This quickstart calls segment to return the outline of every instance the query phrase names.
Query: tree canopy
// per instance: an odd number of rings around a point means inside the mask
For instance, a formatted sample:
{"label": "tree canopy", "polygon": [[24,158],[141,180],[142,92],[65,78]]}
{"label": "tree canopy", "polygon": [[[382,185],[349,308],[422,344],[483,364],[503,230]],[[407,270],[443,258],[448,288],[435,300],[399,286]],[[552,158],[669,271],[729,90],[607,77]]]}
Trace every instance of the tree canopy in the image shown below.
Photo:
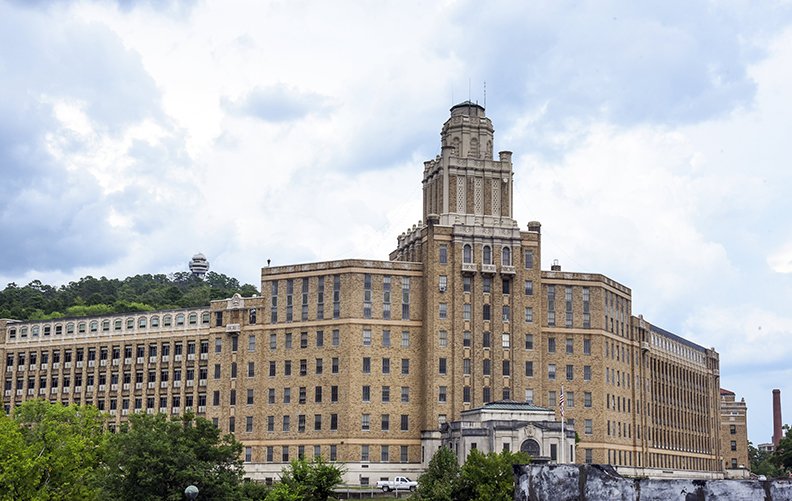
{"label": "tree canopy", "polygon": [[53,404],[40,400],[23,402],[13,413],[13,417],[0,415],[0,499],[73,500],[85,500],[98,499],[101,457],[100,452],[107,436],[104,427],[104,418],[96,408],[87,406]]}
{"label": "tree canopy", "polygon": [[103,277],[99,279],[89,276],[59,287],[43,284],[37,279],[22,287],[10,282],[0,293],[0,318],[12,318],[20,320],[41,320],[64,317],[73,317],[188,307],[207,306],[211,300],[227,298],[237,293],[247,297],[257,293],[257,288],[249,284],[241,285],[237,279],[210,271],[203,280],[187,272],[178,272],[169,275],[159,274],[138,275],[121,280]]}
{"label": "tree canopy", "polygon": [[325,501],[334,499],[334,489],[342,480],[343,470],[335,465],[323,461],[320,456],[309,462],[303,458],[293,460],[288,467],[283,469],[280,480],[269,493],[266,499],[268,501]]}
{"label": "tree canopy", "polygon": [[103,479],[103,499],[170,500],[182,500],[185,487],[192,484],[199,488],[201,499],[240,499],[239,491],[244,471],[241,459],[242,446],[231,434],[222,436],[220,430],[208,420],[188,414],[170,420],[163,414],[152,415],[140,414],[133,415],[119,433],[112,435],[106,444],[103,454],[106,463]]}
{"label": "tree canopy", "polygon": [[484,454],[477,449],[472,449],[463,466],[459,467],[455,453],[448,448],[441,447],[431,459],[428,470],[419,478],[418,498],[423,500],[486,501],[512,501],[514,493],[513,465],[530,463],[530,457],[521,452],[514,453],[509,451],[495,452]]}

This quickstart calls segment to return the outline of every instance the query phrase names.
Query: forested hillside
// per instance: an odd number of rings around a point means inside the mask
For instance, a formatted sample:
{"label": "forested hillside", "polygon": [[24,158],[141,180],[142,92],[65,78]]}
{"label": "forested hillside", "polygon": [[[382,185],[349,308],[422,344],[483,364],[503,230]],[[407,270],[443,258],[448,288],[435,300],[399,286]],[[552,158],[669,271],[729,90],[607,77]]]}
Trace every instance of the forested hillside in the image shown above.
{"label": "forested hillside", "polygon": [[138,275],[121,280],[87,276],[77,281],[58,287],[43,284],[37,280],[22,287],[10,282],[0,293],[0,318],[11,318],[21,320],[39,320],[62,317],[70,317],[208,305],[210,300],[227,298],[238,292],[245,297],[257,293],[257,288],[249,284],[240,285],[237,279],[210,271],[203,280],[187,272],[178,272],[172,274]]}

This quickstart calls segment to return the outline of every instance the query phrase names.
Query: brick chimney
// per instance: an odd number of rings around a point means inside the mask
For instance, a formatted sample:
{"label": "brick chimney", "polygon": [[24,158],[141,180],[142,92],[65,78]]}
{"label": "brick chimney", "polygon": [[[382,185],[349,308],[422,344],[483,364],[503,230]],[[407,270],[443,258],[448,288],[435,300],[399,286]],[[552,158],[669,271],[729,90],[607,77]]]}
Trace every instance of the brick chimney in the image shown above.
{"label": "brick chimney", "polygon": [[780,389],[772,389],[773,397],[773,431],[772,444],[777,448],[783,436],[782,431],[782,419],[781,408]]}

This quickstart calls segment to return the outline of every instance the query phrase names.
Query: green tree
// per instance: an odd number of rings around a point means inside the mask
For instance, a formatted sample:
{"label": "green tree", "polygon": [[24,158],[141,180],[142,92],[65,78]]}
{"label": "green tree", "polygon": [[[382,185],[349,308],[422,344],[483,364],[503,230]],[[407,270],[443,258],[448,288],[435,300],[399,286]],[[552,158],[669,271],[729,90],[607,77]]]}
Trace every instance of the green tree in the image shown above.
{"label": "green tree", "polygon": [[[85,406],[53,404],[42,400],[32,400],[24,403],[14,411],[13,417],[19,428],[25,447],[20,449],[22,469],[27,470],[29,476],[25,481],[23,489],[28,490],[28,483],[32,483],[33,496],[23,496],[18,499],[57,500],[84,500],[97,499],[99,492],[100,450],[106,438],[103,415],[93,406]],[[12,430],[12,437],[16,437]]]}
{"label": "green tree", "polygon": [[199,488],[201,499],[217,499],[232,500],[240,498],[240,484],[244,472],[241,459],[242,445],[231,435],[221,436],[220,431],[208,420],[188,414],[169,420],[164,414],[152,415],[137,414],[130,417],[129,423],[109,439],[104,452],[106,467],[103,484],[103,499],[168,500],[183,500],[183,490],[191,483]]}
{"label": "green tree", "polygon": [[530,458],[522,452],[515,453],[504,451],[498,454],[493,452],[485,455],[477,450],[473,449],[461,469],[459,481],[455,490],[455,499],[461,501],[512,501],[514,497],[514,487],[513,464],[524,464],[530,462]]}
{"label": "green tree", "polygon": [[786,432],[785,436],[780,439],[779,444],[774,452],[773,460],[779,467],[787,472],[792,471],[792,428],[787,425],[785,426]]}
{"label": "green tree", "polygon": [[18,423],[10,417],[0,412],[0,500],[10,500],[33,499],[36,489],[35,460],[36,456],[32,450],[26,443]]}
{"label": "green tree", "polygon": [[319,457],[315,457],[311,463],[303,458],[293,460],[288,467],[283,469],[280,480],[273,488],[267,497],[267,501],[325,501],[334,499],[334,488],[342,481],[343,469],[324,461]]}
{"label": "green tree", "polygon": [[429,463],[427,471],[420,476],[417,494],[417,498],[422,500],[443,501],[454,501],[454,491],[459,481],[460,469],[456,455],[449,447],[440,447],[433,456]]}
{"label": "green tree", "polygon": [[761,451],[755,447],[749,441],[748,449],[751,472],[757,475],[764,475],[769,478],[781,476],[782,472],[781,468],[776,463],[774,453],[766,451]]}

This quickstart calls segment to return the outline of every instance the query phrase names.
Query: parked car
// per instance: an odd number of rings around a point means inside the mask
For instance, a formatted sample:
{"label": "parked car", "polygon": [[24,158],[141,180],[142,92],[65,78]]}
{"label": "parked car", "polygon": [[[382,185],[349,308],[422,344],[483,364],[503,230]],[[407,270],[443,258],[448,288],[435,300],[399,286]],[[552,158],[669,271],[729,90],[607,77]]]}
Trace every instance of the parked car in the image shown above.
{"label": "parked car", "polygon": [[386,492],[393,490],[405,490],[414,491],[417,487],[417,482],[411,480],[407,477],[397,476],[390,480],[382,480],[377,482],[377,488],[379,488]]}

